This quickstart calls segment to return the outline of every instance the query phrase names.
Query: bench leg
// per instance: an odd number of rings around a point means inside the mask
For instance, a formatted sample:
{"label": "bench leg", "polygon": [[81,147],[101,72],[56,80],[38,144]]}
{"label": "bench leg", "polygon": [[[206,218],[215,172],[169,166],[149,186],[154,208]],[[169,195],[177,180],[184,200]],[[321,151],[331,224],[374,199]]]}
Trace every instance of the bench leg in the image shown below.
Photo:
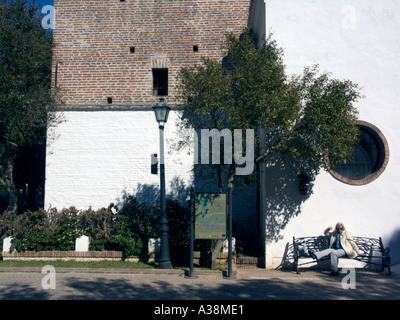
{"label": "bench leg", "polygon": [[296,260],[296,258],[293,263],[293,271],[295,271],[298,275],[299,273],[298,268],[298,264]]}

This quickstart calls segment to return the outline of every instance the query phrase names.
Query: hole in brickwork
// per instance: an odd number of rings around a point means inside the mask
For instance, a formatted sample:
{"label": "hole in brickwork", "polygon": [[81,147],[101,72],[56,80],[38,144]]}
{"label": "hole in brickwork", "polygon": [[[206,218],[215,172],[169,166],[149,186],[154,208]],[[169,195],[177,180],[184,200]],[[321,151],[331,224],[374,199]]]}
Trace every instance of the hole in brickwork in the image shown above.
{"label": "hole in brickwork", "polygon": [[135,53],[135,47],[130,47],[130,51],[131,53]]}
{"label": "hole in brickwork", "polygon": [[107,100],[108,104],[112,104],[112,97],[108,97]]}
{"label": "hole in brickwork", "polygon": [[194,45],[193,48],[193,52],[198,52],[199,50],[199,49],[198,45]]}

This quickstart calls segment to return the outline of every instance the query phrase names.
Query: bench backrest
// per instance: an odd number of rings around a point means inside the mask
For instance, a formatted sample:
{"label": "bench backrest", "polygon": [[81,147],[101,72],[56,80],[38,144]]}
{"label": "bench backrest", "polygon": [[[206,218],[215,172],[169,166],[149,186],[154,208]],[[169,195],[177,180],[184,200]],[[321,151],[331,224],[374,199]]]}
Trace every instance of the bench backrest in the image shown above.
{"label": "bench backrest", "polygon": [[[298,247],[304,246],[309,249],[316,251],[320,251],[329,247],[329,237],[325,236],[315,236],[313,237],[308,237],[294,238],[294,241]],[[370,254],[373,251],[382,251],[381,241],[380,239],[363,237],[357,237],[353,237],[353,238],[360,251],[366,254]]]}

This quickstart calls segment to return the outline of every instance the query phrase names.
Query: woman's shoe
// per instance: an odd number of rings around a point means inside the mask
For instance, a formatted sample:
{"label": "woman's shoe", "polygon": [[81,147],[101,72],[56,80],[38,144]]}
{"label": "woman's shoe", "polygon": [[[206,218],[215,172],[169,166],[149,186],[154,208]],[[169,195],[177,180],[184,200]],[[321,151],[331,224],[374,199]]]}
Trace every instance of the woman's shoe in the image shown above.
{"label": "woman's shoe", "polygon": [[308,250],[308,253],[310,257],[316,260],[318,260],[313,250]]}

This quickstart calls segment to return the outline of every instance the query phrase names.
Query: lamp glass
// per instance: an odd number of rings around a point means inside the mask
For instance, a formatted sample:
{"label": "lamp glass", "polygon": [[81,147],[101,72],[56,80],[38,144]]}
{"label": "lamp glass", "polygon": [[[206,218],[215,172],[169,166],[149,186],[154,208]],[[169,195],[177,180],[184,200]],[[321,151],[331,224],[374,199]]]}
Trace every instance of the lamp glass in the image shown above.
{"label": "lamp glass", "polygon": [[169,113],[171,109],[166,104],[163,98],[160,98],[160,102],[153,106],[153,109],[155,113],[156,121],[159,123],[166,123],[168,119]]}

